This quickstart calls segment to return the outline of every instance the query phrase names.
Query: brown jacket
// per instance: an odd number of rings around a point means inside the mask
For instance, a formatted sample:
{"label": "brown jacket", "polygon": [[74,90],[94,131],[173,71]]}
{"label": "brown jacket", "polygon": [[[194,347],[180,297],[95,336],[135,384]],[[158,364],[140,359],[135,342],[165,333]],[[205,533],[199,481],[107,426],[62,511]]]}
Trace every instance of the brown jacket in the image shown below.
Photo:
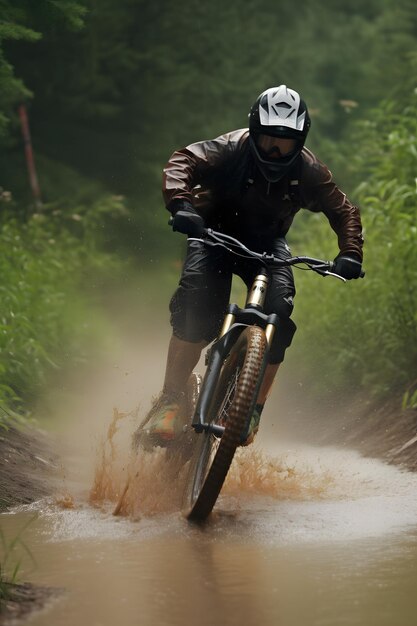
{"label": "brown jacket", "polygon": [[247,243],[260,249],[267,249],[268,243],[276,237],[286,235],[297,212],[302,208],[315,212],[323,212],[338,237],[340,253],[352,253],[362,259],[362,228],[359,210],[333,182],[331,172],[312,152],[305,148],[289,173],[276,183],[268,183],[257,169],[250,152],[247,129],[240,129],[211,140],[194,143],[174,153],[164,169],[163,184],[163,196],[168,209],[174,214],[185,202],[191,202],[198,212],[203,215],[208,226],[236,236]]}

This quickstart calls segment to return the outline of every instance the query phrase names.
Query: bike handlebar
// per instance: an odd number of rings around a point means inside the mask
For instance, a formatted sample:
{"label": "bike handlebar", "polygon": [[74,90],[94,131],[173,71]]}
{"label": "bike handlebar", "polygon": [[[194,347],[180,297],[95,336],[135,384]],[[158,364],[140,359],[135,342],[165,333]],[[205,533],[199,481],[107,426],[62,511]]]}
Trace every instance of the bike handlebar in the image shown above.
{"label": "bike handlebar", "polygon": [[[345,280],[338,275],[333,273],[335,263],[331,261],[326,261],[307,256],[302,256],[290,257],[286,259],[280,259],[273,254],[264,252],[260,253],[251,250],[241,242],[233,237],[210,229],[205,229],[201,238],[191,238],[191,239],[204,241],[205,245],[219,246],[224,248],[233,254],[260,261],[266,265],[274,265],[278,267],[282,267],[295,266],[300,263],[307,265],[310,269],[324,276],[331,275],[340,279]],[[238,248],[242,253],[238,253],[234,248]]]}
{"label": "bike handlebar", "polygon": [[[209,228],[204,228],[200,237],[188,237],[192,241],[199,241],[213,247],[217,246],[222,247],[234,255],[256,260],[263,262],[266,265],[274,265],[280,267],[296,266],[301,263],[307,265],[309,269],[323,276],[332,276],[346,282],[345,278],[333,272],[335,265],[335,261],[326,261],[307,256],[302,256],[290,257],[287,259],[280,259],[271,253],[259,253],[251,250],[238,240],[231,236],[213,230]],[[364,278],[365,272],[361,271],[360,277]],[[170,218],[169,225],[172,225],[173,218]]]}

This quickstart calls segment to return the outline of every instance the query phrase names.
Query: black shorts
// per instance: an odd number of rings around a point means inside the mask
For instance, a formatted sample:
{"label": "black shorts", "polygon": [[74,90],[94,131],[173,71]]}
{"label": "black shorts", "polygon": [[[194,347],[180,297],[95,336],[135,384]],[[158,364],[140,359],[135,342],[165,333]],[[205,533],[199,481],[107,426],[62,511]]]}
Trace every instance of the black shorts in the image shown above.
{"label": "black shorts", "polygon": [[[251,286],[254,278],[261,267],[256,261],[238,258],[219,247],[209,247],[200,242],[190,240],[178,288],[172,297],[170,305],[171,319],[174,335],[189,342],[212,341],[219,333],[229,301],[233,273],[240,276],[247,286]],[[290,318],[293,308],[293,300],[295,289],[292,269],[288,267],[280,268],[274,267],[269,270],[271,278],[264,307],[265,314],[276,313],[280,319],[278,330],[275,334],[269,357],[270,363],[279,363],[283,361],[286,348],[290,345],[297,326]],[[284,238],[277,238],[267,251],[272,252],[279,258],[284,259],[291,256],[290,250]]]}

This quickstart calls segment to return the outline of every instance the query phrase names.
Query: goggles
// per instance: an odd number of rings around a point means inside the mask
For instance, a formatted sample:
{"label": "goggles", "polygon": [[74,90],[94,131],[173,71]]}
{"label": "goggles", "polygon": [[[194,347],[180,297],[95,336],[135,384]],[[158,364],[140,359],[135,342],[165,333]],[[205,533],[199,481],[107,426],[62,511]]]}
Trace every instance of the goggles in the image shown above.
{"label": "goggles", "polygon": [[256,138],[256,145],[260,153],[264,158],[271,159],[279,159],[287,156],[296,150],[298,144],[297,140],[292,138],[276,137],[263,134],[259,134]]}

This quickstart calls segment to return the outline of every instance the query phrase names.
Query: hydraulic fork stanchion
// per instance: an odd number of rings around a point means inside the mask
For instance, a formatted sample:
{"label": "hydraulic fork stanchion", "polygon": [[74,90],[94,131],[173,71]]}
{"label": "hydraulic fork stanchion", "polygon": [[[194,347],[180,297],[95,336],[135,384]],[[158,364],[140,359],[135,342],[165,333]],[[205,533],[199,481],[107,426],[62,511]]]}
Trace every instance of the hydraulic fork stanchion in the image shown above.
{"label": "hydraulic fork stanchion", "polygon": [[269,348],[271,346],[274,335],[276,329],[275,325],[271,324],[267,324],[265,331],[265,334]]}
{"label": "hydraulic fork stanchion", "polygon": [[229,330],[235,320],[235,315],[230,312],[226,314],[221,331],[219,337],[223,337]]}
{"label": "hydraulic fork stanchion", "polygon": [[[251,287],[248,291],[246,302],[246,307],[256,309],[262,311],[265,300],[267,288],[269,280],[268,276],[265,274],[258,274],[255,278]],[[236,317],[233,312],[229,311],[224,320],[220,335],[221,338],[227,333],[235,321]]]}
{"label": "hydraulic fork stanchion", "polygon": [[[254,282],[248,294],[246,304],[247,307],[262,310],[264,305],[268,285],[269,279],[266,274],[260,274],[255,277]],[[266,338],[269,346],[271,346],[275,330],[275,325],[271,323],[266,325],[265,332]]]}

